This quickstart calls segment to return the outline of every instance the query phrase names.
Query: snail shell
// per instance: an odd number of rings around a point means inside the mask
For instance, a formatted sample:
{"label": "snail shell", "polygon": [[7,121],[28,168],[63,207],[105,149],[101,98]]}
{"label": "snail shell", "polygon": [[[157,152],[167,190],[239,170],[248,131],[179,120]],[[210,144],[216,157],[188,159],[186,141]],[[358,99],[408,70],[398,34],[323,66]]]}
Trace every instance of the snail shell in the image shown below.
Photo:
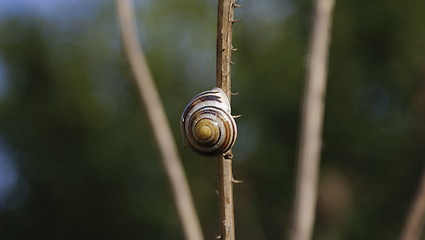
{"label": "snail shell", "polygon": [[205,156],[218,156],[228,151],[233,145],[237,136],[237,129],[235,121],[231,114],[231,109],[229,101],[225,93],[219,88],[213,88],[212,90],[206,91],[199,94],[192,99],[186,107],[181,117],[181,130],[187,145],[196,152]]}

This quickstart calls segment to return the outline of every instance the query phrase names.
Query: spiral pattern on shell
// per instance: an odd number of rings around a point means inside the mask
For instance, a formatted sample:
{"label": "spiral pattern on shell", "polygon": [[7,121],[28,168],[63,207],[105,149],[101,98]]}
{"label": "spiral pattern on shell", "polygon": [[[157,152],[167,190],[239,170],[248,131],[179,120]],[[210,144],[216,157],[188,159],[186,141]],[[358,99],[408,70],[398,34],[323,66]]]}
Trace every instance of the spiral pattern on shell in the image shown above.
{"label": "spiral pattern on shell", "polygon": [[181,130],[187,145],[196,152],[205,156],[217,156],[226,152],[233,146],[237,136],[237,128],[234,119],[231,115],[231,110],[229,101],[225,93],[219,88],[214,88],[211,90],[203,92],[194,97],[188,104],[183,112],[181,119]]}

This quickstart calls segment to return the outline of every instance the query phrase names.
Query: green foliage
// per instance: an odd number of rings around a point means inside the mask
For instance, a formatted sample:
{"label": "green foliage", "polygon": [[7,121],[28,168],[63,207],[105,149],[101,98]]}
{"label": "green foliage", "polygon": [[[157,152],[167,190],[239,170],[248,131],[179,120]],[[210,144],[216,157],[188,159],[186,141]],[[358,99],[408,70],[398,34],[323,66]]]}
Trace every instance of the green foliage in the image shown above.
{"label": "green foliage", "polygon": [[[0,197],[0,239],[22,239],[34,236],[45,239],[183,239],[173,201],[145,113],[121,50],[113,4],[97,3],[98,10],[89,18],[71,18],[61,23],[29,15],[4,19],[0,23],[0,70],[5,69],[0,91],[0,155],[11,158],[20,177],[5,201]],[[421,25],[425,20],[425,2],[414,0],[369,1],[362,4],[352,1],[337,1],[330,52],[329,77],[323,138],[322,171],[315,239],[397,239],[423,168],[424,119],[425,67],[425,34]],[[234,26],[234,45],[239,49],[234,54],[233,91],[241,94],[232,98],[233,112],[244,116],[238,120],[239,137],[235,147],[234,175],[245,183],[235,187],[236,234],[238,239],[283,239],[289,234],[294,187],[300,113],[311,12],[311,1],[269,1],[244,1],[245,8],[236,11],[245,21]],[[159,1],[142,2],[138,9],[140,36],[181,153],[205,234],[209,240],[218,234],[215,160],[199,157],[183,147],[179,131],[180,113],[189,99],[197,93],[215,86],[215,32],[216,10],[213,2],[187,0],[179,2]]]}

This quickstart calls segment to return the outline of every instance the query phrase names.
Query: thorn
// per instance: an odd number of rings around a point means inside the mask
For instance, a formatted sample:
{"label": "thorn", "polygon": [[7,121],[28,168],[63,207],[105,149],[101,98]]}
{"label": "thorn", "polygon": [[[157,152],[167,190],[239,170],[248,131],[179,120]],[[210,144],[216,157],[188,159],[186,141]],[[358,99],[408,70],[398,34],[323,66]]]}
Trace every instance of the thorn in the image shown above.
{"label": "thorn", "polygon": [[233,93],[230,94],[233,96],[239,95],[239,93],[237,92]]}
{"label": "thorn", "polygon": [[233,48],[230,50],[235,51],[239,50],[236,48],[231,47]]}
{"label": "thorn", "polygon": [[235,62],[231,61],[230,60],[230,65],[232,65],[237,64]]}
{"label": "thorn", "polygon": [[235,119],[242,117],[242,115],[233,115],[231,116]]}
{"label": "thorn", "polygon": [[217,189],[215,192],[218,196],[219,194],[218,190]]}
{"label": "thorn", "polygon": [[232,160],[233,156],[233,154],[231,153],[226,153],[226,155],[225,153],[223,157],[225,158],[223,159]]}
{"label": "thorn", "polygon": [[238,4],[234,3],[233,6],[233,8],[240,8],[244,6],[239,4]]}
{"label": "thorn", "polygon": [[235,184],[243,183],[244,182],[240,180],[236,180],[232,178],[232,183]]}
{"label": "thorn", "polygon": [[216,235],[216,239],[222,239],[221,236],[222,235],[218,235],[217,237]]}
{"label": "thorn", "polygon": [[237,23],[242,21],[244,20],[237,20],[233,19],[232,22],[232,24]]}

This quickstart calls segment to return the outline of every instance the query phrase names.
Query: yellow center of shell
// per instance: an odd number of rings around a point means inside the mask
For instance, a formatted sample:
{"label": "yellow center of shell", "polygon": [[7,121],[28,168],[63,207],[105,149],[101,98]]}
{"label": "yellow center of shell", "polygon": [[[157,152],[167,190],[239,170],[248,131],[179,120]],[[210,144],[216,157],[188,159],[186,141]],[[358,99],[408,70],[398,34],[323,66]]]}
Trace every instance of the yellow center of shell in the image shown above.
{"label": "yellow center of shell", "polygon": [[206,126],[202,126],[197,129],[197,134],[199,138],[204,139],[209,139],[207,138],[211,137],[212,132],[210,128],[211,127]]}
{"label": "yellow center of shell", "polygon": [[196,125],[195,133],[197,138],[204,141],[211,139],[215,133],[214,129],[215,127],[211,120],[207,119],[201,119]]}

